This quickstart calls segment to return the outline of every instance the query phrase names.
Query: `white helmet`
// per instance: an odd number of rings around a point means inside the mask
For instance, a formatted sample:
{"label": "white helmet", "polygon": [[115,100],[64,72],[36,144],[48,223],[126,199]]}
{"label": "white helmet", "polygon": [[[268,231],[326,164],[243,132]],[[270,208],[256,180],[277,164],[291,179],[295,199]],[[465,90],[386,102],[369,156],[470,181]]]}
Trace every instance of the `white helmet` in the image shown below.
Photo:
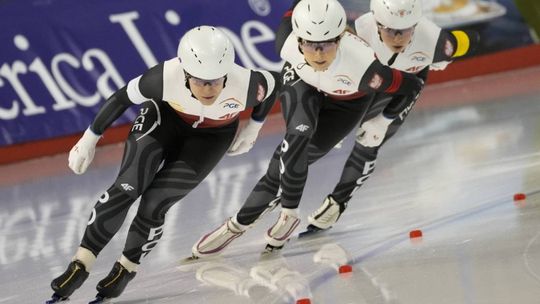
{"label": "white helmet", "polygon": [[296,36],[309,41],[322,41],[329,40],[338,36],[345,30],[346,24],[346,14],[344,9],[338,1],[334,0],[301,0],[295,7],[292,14],[292,19],[293,31]]}
{"label": "white helmet", "polygon": [[371,10],[374,14],[375,20],[384,26],[394,29],[404,29],[409,28],[417,24],[422,16],[422,0],[371,0]]}
{"label": "white helmet", "polygon": [[181,61],[183,67],[186,72],[195,77],[208,80],[215,79],[225,76],[230,70],[234,63],[234,47],[223,31],[217,28],[209,26],[199,26],[188,31],[182,38],[179,44],[177,54]]}

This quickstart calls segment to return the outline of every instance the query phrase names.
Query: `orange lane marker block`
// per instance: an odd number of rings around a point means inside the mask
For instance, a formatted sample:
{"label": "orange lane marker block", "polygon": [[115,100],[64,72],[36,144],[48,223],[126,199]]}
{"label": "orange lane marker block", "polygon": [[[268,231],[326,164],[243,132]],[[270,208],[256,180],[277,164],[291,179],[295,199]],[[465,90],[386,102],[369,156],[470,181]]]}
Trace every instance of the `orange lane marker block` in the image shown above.
{"label": "orange lane marker block", "polygon": [[311,300],[308,298],[303,298],[298,300],[297,299],[296,304],[311,304]]}
{"label": "orange lane marker block", "polygon": [[338,270],[340,274],[351,273],[352,271],[352,266],[347,264],[345,265],[341,265]]}
{"label": "orange lane marker block", "polygon": [[514,201],[518,201],[525,200],[526,198],[526,194],[524,193],[515,193],[513,197]]}
{"label": "orange lane marker block", "polygon": [[420,230],[412,230],[411,232],[410,230],[409,236],[411,239],[418,238],[422,237],[423,235],[422,231]]}

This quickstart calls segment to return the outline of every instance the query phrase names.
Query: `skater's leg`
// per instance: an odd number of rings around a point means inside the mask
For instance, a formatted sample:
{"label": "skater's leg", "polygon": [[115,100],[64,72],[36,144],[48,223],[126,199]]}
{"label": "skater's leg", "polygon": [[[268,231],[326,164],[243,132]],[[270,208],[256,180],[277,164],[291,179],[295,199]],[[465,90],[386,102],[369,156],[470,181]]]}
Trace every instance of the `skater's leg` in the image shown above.
{"label": "skater's leg", "polygon": [[[308,217],[309,224],[308,231],[316,231],[330,228],[340,217],[345,210],[348,202],[356,191],[364,184],[374,171],[377,157],[379,149],[398,131],[417,99],[411,99],[404,110],[399,114],[389,126],[382,144],[376,147],[366,147],[360,144],[361,132],[357,131],[355,144],[345,164],[339,181],[335,187],[332,193],[327,196],[320,207]],[[363,121],[369,120],[382,112],[392,100],[392,95],[378,94],[375,98],[367,112]]]}
{"label": "skater's leg", "polygon": [[113,185],[99,197],[98,201],[93,209],[79,248],[65,272],[51,282],[51,286],[55,293],[64,297],[71,295],[76,289],[80,287],[88,275],[98,254],[107,244],[120,228],[131,205],[149,184],[158,168],[163,152],[163,147],[160,127],[156,128],[150,133],[146,133],[148,136],[141,137],[141,135],[150,130],[151,126],[158,116],[159,109],[153,102],[147,102],[141,109],[141,113],[145,112],[146,122],[142,129],[133,129],[126,140],[124,154],[119,174]]}
{"label": "skater's leg", "polygon": [[[125,288],[127,284],[134,276],[141,259],[147,256],[156,245],[162,236],[167,211],[200,183],[211,171],[223,156],[233,140],[237,125],[236,121],[231,127],[221,129],[220,132],[195,133],[184,137],[182,146],[173,152],[170,152],[162,169],[158,172],[147,190],[143,193],[137,214],[130,227],[123,254],[113,268],[110,275],[97,284],[98,295],[107,298],[119,296]],[[115,274],[121,275],[122,271],[128,272],[124,280],[113,281]]]}

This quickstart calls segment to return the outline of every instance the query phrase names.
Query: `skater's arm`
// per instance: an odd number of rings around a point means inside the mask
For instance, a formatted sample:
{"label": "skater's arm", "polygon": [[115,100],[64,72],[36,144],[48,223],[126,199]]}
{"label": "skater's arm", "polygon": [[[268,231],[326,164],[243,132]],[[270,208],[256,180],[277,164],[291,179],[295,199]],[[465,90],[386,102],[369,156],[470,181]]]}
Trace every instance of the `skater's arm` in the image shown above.
{"label": "skater's arm", "polygon": [[252,119],[259,122],[263,122],[268,114],[271,110],[275,102],[276,97],[279,84],[278,78],[280,73],[267,71],[254,71],[251,76],[247,103],[247,108],[253,108],[251,115]]}
{"label": "skater's arm", "polygon": [[271,110],[275,102],[278,88],[277,87],[279,82],[277,80],[279,74],[275,72],[261,71],[253,71],[250,78],[250,81],[246,108],[253,108],[250,119],[246,126],[241,129],[227,153],[227,154],[232,156],[242,154],[248,152],[253,146],[266,117]]}
{"label": "skater's arm", "polygon": [[478,32],[471,30],[457,30],[451,31],[441,30],[436,46],[433,61],[435,63],[445,61],[451,61],[457,58],[472,54],[478,47],[480,38]]}
{"label": "skater's arm", "polygon": [[[423,85],[418,92],[414,91],[409,94],[403,95],[394,95],[392,99],[384,109],[382,113],[386,118],[393,119],[399,115],[416,100],[419,96],[423,88]],[[429,71],[429,67],[426,67],[418,73],[417,72],[416,76],[423,80],[424,84],[427,80],[427,78]]]}
{"label": "skater's arm", "polygon": [[99,136],[103,134],[106,129],[130,107],[135,104],[139,104],[149,99],[160,100],[162,99],[163,78],[162,73],[164,64],[160,64],[146,71],[143,75],[133,79],[125,86],[120,89],[107,99],[103,106],[99,110],[90,127],[90,129],[94,134]]}
{"label": "skater's arm", "polygon": [[162,73],[163,65],[161,64],[149,70],[143,75],[132,80],[125,86],[110,96],[101,108],[89,128],[85,131],[83,135],[70,151],[68,159],[68,165],[75,174],[83,174],[93,160],[96,145],[101,135],[110,124],[118,118],[129,107],[134,104],[139,104],[149,99],[162,100]]}
{"label": "skater's arm", "polygon": [[375,92],[393,94],[402,96],[411,94],[411,92],[419,92],[423,86],[423,80],[415,75],[397,70],[381,64],[378,60],[374,60],[364,74],[361,81],[358,90],[370,93]]}

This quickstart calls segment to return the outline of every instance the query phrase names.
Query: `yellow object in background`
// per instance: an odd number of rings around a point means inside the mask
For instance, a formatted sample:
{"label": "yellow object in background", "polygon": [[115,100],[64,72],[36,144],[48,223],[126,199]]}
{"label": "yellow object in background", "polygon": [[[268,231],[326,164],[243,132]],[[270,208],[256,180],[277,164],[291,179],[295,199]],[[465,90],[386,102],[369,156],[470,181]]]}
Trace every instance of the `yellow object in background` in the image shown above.
{"label": "yellow object in background", "polygon": [[514,0],[517,7],[523,17],[530,27],[534,39],[536,43],[540,43],[540,1],[536,0]]}

